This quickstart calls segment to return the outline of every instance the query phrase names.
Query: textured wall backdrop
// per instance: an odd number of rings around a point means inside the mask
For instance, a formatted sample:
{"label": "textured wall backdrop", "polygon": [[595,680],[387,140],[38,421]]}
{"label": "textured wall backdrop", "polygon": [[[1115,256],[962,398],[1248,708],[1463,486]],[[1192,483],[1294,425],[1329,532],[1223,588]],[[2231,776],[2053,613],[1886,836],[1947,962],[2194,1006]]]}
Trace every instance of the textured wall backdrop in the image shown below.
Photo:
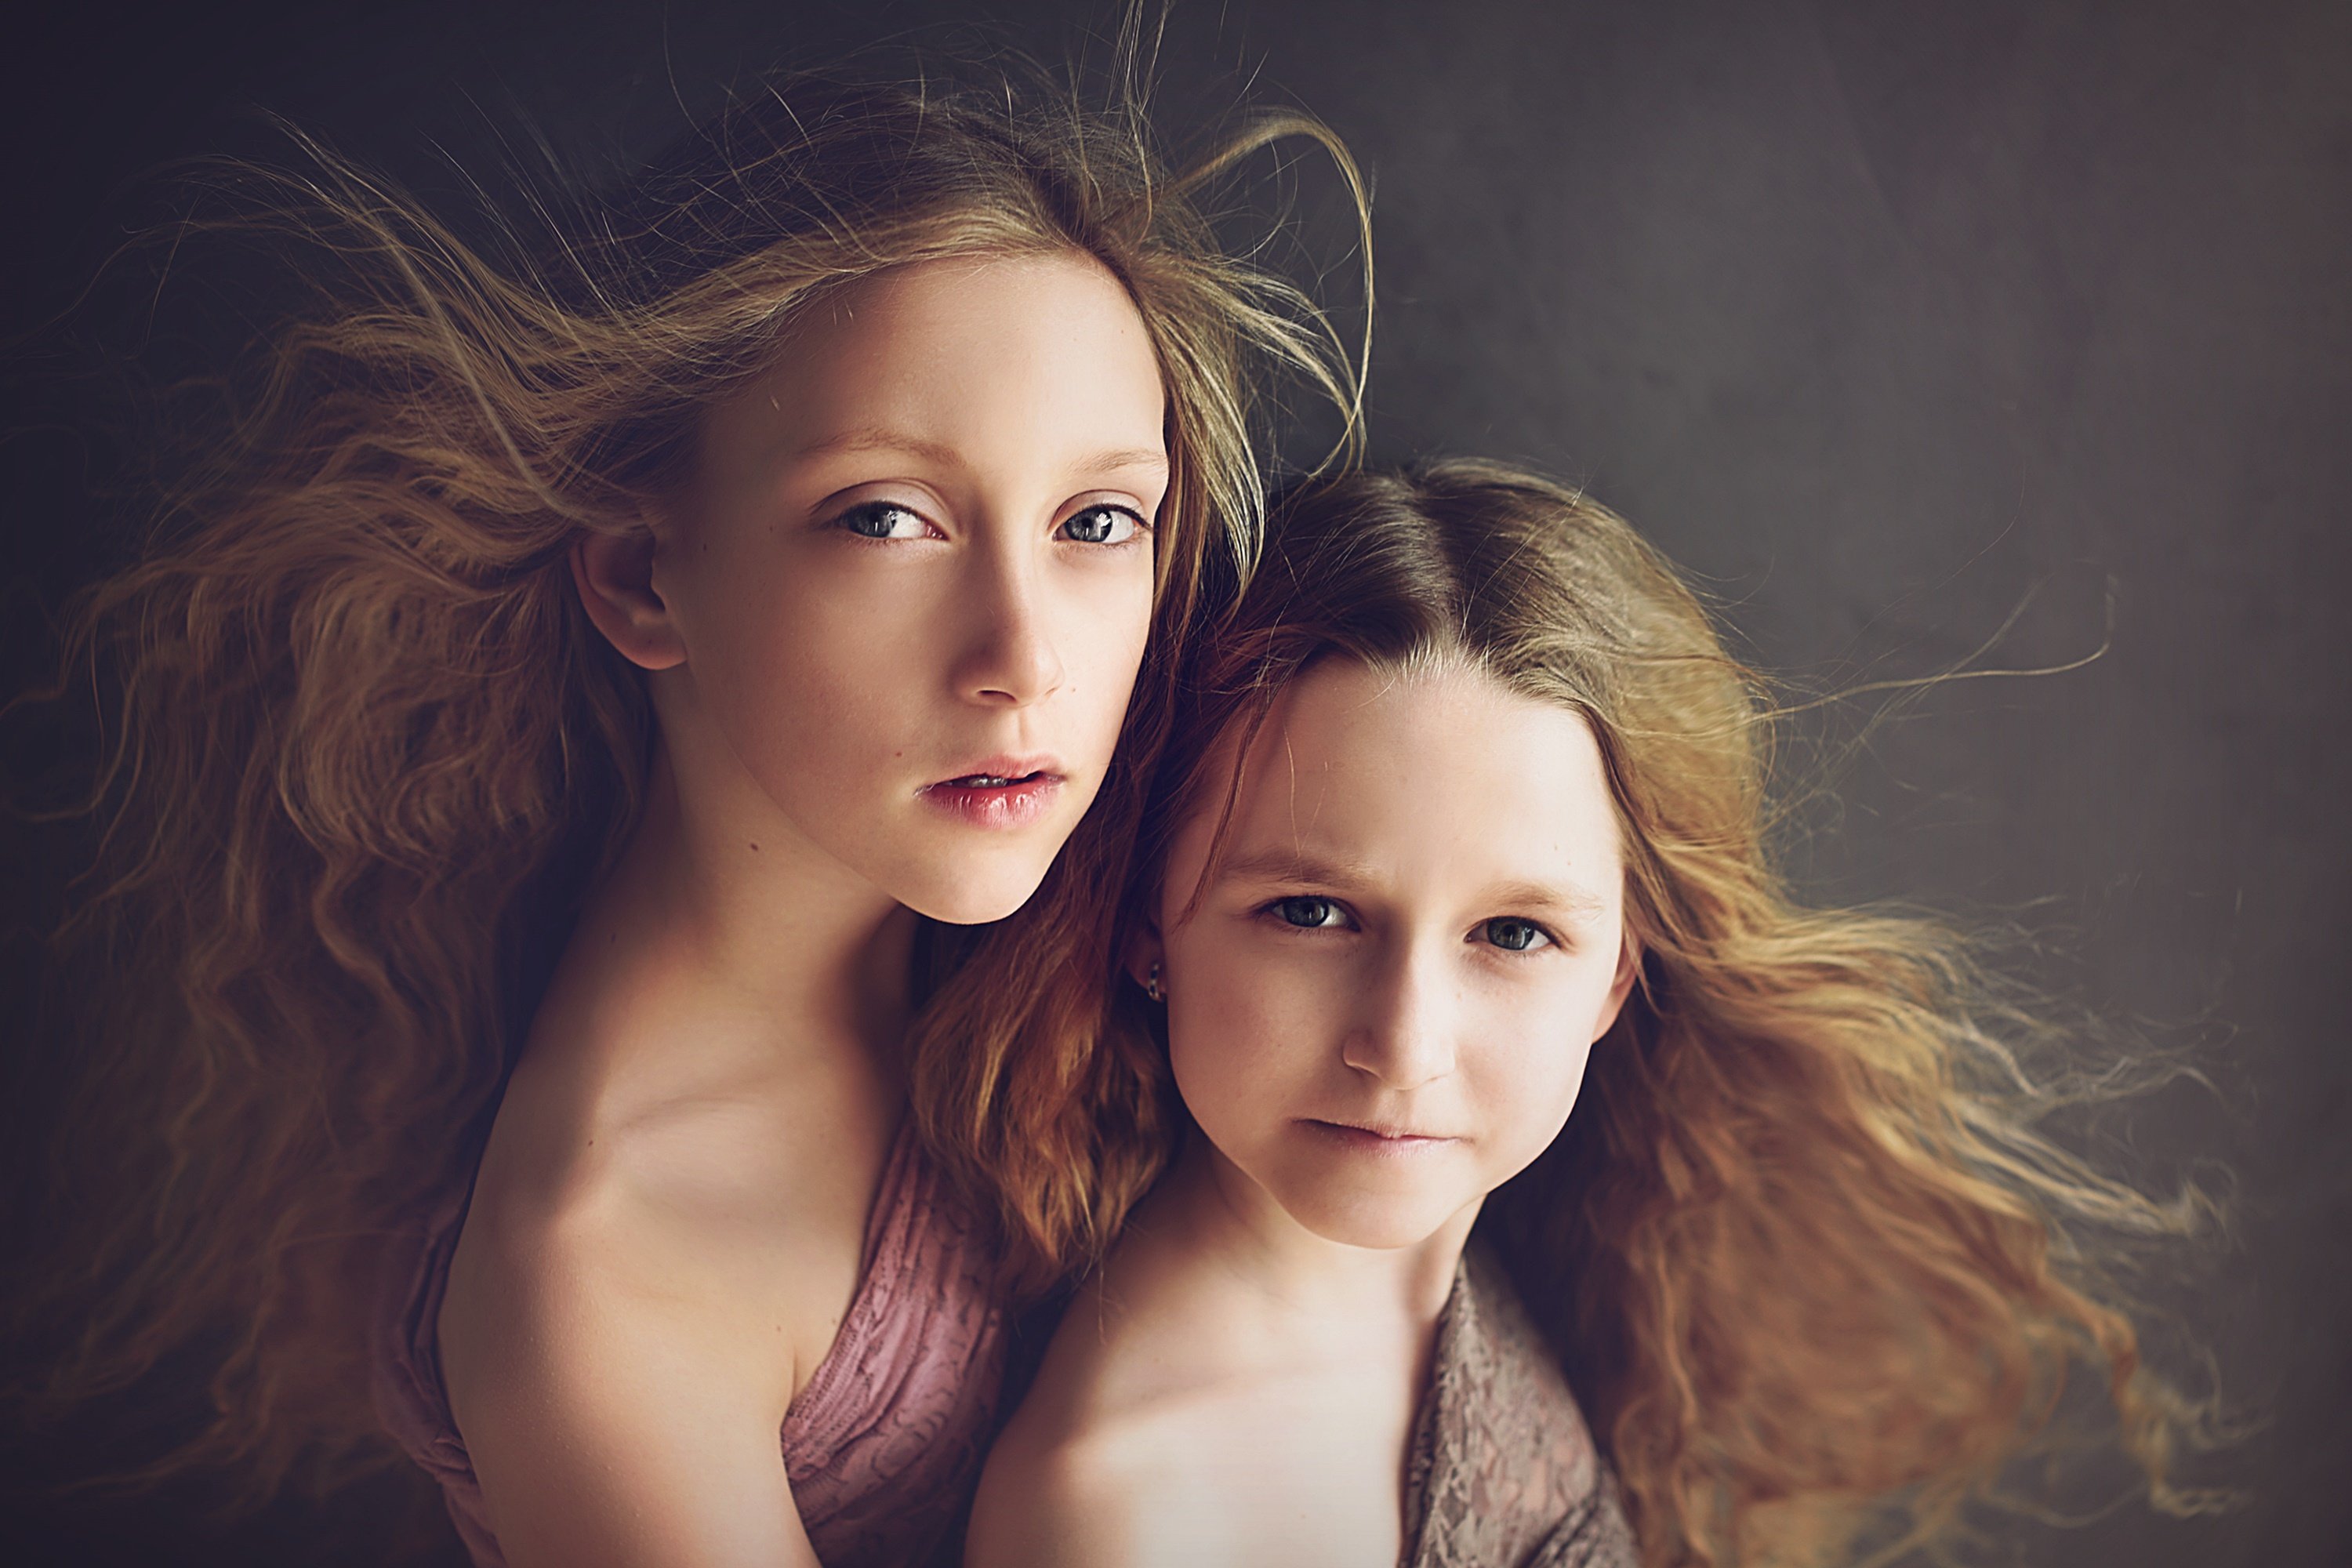
{"label": "textured wall backdrop", "polygon": [[[1170,22],[1161,102],[1176,122],[1246,82],[1323,114],[1375,174],[1381,300],[1371,387],[1377,456],[1440,448],[1528,459],[1587,484],[1711,584],[1759,662],[1816,690],[1948,668],[2023,611],[1979,665],[2049,667],[2113,646],[2073,673],[1943,687],[1877,724],[1835,774],[1844,809],[1815,813],[1804,873],[1824,890],[2024,917],[2052,940],[2051,973],[2102,1012],[2206,1055],[2216,1090],[2175,1089],[2100,1124],[2104,1154],[2157,1184],[2220,1166],[2236,1184],[2239,1240],[2214,1272],[2172,1285],[2168,1303],[2216,1353],[2229,1395],[2268,1422],[2219,1473],[2252,1490],[2242,1512],[2184,1526],[2129,1505],[2077,1530],[2000,1526],[1983,1561],[2325,1568],[2352,1560],[2352,1170],[2345,943],[2352,887],[2346,591],[2352,580],[2352,5],[1993,0],[1654,3],[1190,0]],[[265,105],[428,190],[454,187],[442,154],[487,169],[520,125],[592,155],[646,145],[758,65],[953,20],[988,19],[1048,58],[1115,21],[1108,5],[597,0],[545,7],[412,1],[356,7],[50,7],[10,23],[0,327],[14,334],[64,301],[122,223],[119,181],[171,155],[264,144],[241,109]],[[16,380],[5,417],[7,674],[20,685],[41,645],[37,620],[103,552],[78,512],[80,452],[42,383]],[[173,1502],[12,1515],[0,1530],[9,1560],[314,1562],[354,1552],[348,1522],[289,1511],[228,1535],[205,1534]],[[6,868],[37,904],[58,852],[16,834]],[[1318,240],[1332,205],[1326,173],[1302,159],[1294,179]],[[1876,709],[1832,709],[1818,733],[1835,749]]]}

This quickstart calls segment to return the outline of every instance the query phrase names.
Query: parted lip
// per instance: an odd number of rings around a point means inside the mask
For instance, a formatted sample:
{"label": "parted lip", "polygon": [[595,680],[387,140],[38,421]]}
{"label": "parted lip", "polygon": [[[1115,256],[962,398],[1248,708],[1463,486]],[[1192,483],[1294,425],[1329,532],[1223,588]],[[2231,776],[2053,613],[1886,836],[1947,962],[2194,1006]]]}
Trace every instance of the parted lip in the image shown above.
{"label": "parted lip", "polygon": [[1341,1118],[1307,1118],[1324,1125],[1365,1133],[1391,1142],[1455,1142],[1455,1135],[1431,1131],[1393,1123],[1370,1121]]}
{"label": "parted lip", "polygon": [[979,779],[1023,780],[1034,776],[1060,780],[1066,775],[1059,759],[1048,753],[1026,755],[999,754],[981,758],[931,783],[926,789],[973,787],[968,781]]}

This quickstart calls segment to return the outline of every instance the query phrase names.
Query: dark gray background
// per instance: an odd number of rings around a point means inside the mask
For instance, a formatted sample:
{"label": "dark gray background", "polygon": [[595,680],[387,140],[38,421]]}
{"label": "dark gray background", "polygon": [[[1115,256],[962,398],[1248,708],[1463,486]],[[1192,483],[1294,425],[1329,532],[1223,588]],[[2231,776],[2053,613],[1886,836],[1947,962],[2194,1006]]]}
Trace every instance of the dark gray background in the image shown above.
{"label": "dark gray background", "polygon": [[[2129,1504],[2078,1530],[2000,1525],[1974,1557],[1990,1563],[2321,1565],[2352,1562],[2351,1180],[2342,945],[2347,927],[2347,510],[2352,503],[2352,7],[2340,4],[1416,4],[1202,0],[1176,10],[1164,56],[1163,116],[1181,127],[1247,80],[1326,116],[1375,174],[1380,298],[1372,396],[1377,456],[1441,448],[1527,459],[1586,483],[1709,584],[1757,659],[1811,692],[1949,668],[2024,608],[1982,666],[2053,666],[2113,646],[2074,673],[1945,686],[1864,732],[1871,700],[1828,710],[1798,761],[1832,760],[1843,809],[1812,811],[1803,874],[1824,892],[2023,917],[2049,939],[2048,973],[2102,1014],[2208,1064],[2214,1089],[2175,1089],[2100,1125],[2102,1156],[2158,1187],[2191,1173],[2235,1191],[2236,1239],[2213,1266],[2161,1286],[2237,1408],[2267,1423],[2212,1473],[2252,1490],[2234,1516],[2181,1525]],[[121,226],[121,180],[173,154],[257,143],[241,106],[264,104],[427,189],[451,186],[440,149],[477,168],[526,120],[560,145],[604,153],[642,146],[759,65],[951,19],[993,17],[1035,53],[1056,58],[1116,20],[1107,5],[604,3],[541,9],[483,4],[215,10],[151,18],[77,5],[16,26],[5,69],[9,185],[0,268],[12,334],[61,304]],[[16,382],[5,431],[10,685],[39,647],[37,616],[104,554],[76,500],[80,455],[39,384]],[[197,1531],[177,1503],[12,1520],[17,1559],[304,1562],[362,1548],[298,1510],[226,1537]],[[1319,243],[1330,181],[1305,162],[1295,175]],[[1343,258],[1326,244],[1335,301],[1353,301]],[[12,862],[44,875],[56,857],[35,847]]]}

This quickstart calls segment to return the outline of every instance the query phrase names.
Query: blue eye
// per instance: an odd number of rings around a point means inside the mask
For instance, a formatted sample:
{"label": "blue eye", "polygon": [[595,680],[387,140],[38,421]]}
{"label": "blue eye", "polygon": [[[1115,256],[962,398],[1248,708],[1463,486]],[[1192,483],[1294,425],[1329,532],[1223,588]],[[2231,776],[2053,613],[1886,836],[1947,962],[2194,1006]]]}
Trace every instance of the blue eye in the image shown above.
{"label": "blue eye", "polygon": [[928,528],[926,521],[916,511],[900,504],[886,501],[875,501],[854,506],[835,520],[835,525],[861,537],[877,540],[920,538]]}
{"label": "blue eye", "polygon": [[1345,911],[1336,900],[1324,898],[1301,896],[1277,900],[1269,907],[1286,924],[1301,929],[1327,928],[1347,924]]}
{"label": "blue eye", "polygon": [[1106,504],[1085,508],[1066,520],[1057,530],[1058,536],[1073,542],[1094,544],[1122,544],[1133,539],[1142,529],[1142,521],[1135,513],[1124,508]]}
{"label": "blue eye", "polygon": [[1491,945],[1509,952],[1525,952],[1552,944],[1552,938],[1539,926],[1529,921],[1507,917],[1486,921],[1477,929],[1477,933]]}

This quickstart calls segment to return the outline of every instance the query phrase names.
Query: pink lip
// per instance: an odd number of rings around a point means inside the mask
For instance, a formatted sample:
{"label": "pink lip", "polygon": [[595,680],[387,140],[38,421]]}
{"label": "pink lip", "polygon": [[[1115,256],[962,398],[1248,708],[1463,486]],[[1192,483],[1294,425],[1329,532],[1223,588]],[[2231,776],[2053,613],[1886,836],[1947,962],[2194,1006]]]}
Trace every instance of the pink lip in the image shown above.
{"label": "pink lip", "polygon": [[1400,1156],[1459,1142],[1451,1136],[1427,1134],[1399,1127],[1357,1124],[1315,1119],[1301,1119],[1313,1131],[1348,1151],[1372,1155]]}
{"label": "pink lip", "polygon": [[987,828],[1013,829],[1027,826],[1045,814],[1066,783],[1055,758],[1000,755],[983,758],[920,790],[921,797],[935,807],[969,825]]}

